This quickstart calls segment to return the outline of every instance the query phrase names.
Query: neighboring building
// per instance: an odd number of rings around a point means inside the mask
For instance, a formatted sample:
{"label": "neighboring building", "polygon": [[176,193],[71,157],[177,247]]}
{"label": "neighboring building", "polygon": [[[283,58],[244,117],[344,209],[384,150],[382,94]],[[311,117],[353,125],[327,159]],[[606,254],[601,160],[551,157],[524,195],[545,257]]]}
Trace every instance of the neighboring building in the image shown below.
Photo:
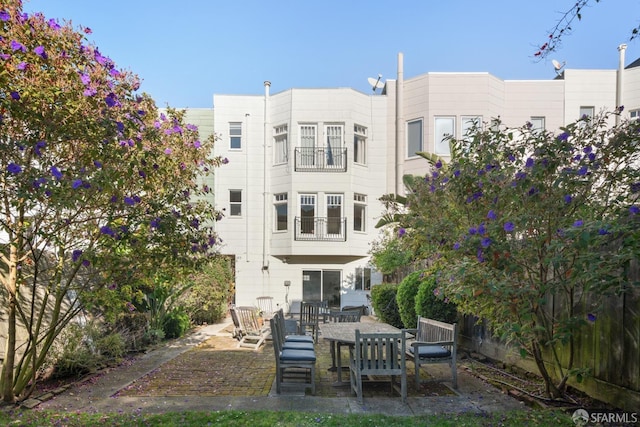
{"label": "neighboring building", "polygon": [[[448,160],[450,147],[443,140],[448,133],[460,139],[475,120],[488,125],[498,116],[506,126],[519,127],[530,121],[535,128],[554,130],[583,116],[625,105],[624,119],[640,115],[640,69],[635,62],[624,70],[565,70],[554,79],[546,81],[505,81],[486,73],[429,73],[405,79],[400,53],[397,80],[387,80],[381,94],[365,94],[352,89],[291,89],[270,95],[270,82],[265,82],[264,95],[214,95],[214,131],[221,139],[216,143],[215,154],[228,158],[230,162],[215,171],[215,203],[225,216],[216,226],[222,241],[221,253],[235,257],[236,305],[253,305],[257,296],[269,295],[286,311],[293,301],[321,299],[336,307],[367,304],[371,285],[381,282],[381,277],[369,263],[370,243],[379,237],[380,230],[374,227],[384,210],[378,198],[387,193],[402,193],[402,175],[429,173],[428,162],[413,153],[420,151],[433,152]],[[620,48],[620,64],[624,64],[624,48]]]}

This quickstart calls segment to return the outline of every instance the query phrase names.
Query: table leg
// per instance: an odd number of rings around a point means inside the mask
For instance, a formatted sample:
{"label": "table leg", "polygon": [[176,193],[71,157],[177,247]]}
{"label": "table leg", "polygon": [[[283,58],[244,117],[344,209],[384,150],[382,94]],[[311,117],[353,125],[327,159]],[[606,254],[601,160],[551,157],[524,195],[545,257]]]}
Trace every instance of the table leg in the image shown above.
{"label": "table leg", "polygon": [[336,342],[332,340],[331,342],[330,340],[330,351],[332,359],[332,364],[330,368],[328,370],[334,372],[332,371],[336,371]]}

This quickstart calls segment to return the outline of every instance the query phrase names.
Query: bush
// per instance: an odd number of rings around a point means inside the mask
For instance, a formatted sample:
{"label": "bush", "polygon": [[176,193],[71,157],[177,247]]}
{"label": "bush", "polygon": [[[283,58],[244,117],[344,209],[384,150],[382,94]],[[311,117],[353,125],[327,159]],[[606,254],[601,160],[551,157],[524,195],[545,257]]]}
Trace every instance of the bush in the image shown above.
{"label": "bush", "polygon": [[401,319],[398,310],[396,299],[398,285],[393,284],[383,283],[372,287],[371,292],[372,303],[375,312],[379,319],[384,322],[396,327],[401,328],[403,327]]}
{"label": "bush", "polygon": [[53,377],[59,377],[80,376],[96,370],[104,365],[104,357],[92,348],[92,336],[97,330],[94,325],[90,324],[84,327],[76,323],[70,323],[59,337],[60,347],[60,353],[55,354],[55,360],[53,364]]}
{"label": "bush", "polygon": [[165,338],[165,334],[164,330],[160,329],[153,329],[149,328],[145,333],[143,337],[143,345],[147,346],[150,345],[154,345],[159,343]]}
{"label": "bush", "polygon": [[233,274],[231,268],[229,259],[221,256],[215,258],[200,271],[190,278],[192,285],[179,300],[182,305],[194,324],[210,324],[217,323],[226,317],[231,293],[231,289],[233,281]]}
{"label": "bush", "polygon": [[445,298],[437,282],[438,274],[434,270],[425,272],[424,276],[420,282],[415,301],[415,311],[418,315],[447,323],[455,323],[457,320],[457,309],[456,305]]}
{"label": "bush", "polygon": [[116,332],[107,335],[97,340],[96,344],[96,348],[99,354],[104,356],[109,359],[112,359],[117,361],[123,357],[126,351],[126,346],[123,338],[121,334]]}
{"label": "bush", "polygon": [[415,328],[417,323],[416,304],[416,296],[418,292],[418,288],[425,273],[424,271],[415,271],[406,276],[398,286],[396,298],[398,306],[398,310],[405,328]]}
{"label": "bush", "polygon": [[166,315],[165,320],[163,327],[164,334],[166,339],[177,338],[183,336],[190,327],[190,319],[188,314],[183,310],[185,309],[175,309],[170,312]]}

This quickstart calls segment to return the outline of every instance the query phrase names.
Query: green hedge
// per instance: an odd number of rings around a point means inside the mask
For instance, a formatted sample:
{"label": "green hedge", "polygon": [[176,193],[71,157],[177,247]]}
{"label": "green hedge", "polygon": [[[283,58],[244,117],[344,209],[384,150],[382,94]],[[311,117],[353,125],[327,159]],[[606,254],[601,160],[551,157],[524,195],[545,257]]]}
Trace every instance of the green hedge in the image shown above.
{"label": "green hedge", "polygon": [[372,287],[371,292],[372,304],[375,312],[379,319],[384,322],[399,328],[403,327],[402,321],[400,317],[396,300],[396,297],[398,285],[383,283]]}

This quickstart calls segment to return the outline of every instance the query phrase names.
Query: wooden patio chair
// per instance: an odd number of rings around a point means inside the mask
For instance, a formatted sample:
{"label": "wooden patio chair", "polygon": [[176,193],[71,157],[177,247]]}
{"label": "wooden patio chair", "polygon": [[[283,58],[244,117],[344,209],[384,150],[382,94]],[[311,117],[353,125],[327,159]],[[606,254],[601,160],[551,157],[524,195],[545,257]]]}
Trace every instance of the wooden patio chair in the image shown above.
{"label": "wooden patio chair", "polygon": [[260,311],[262,317],[266,322],[273,317],[273,297],[269,296],[261,296],[256,298],[257,306]]}
{"label": "wooden patio chair", "polygon": [[235,307],[230,307],[230,314],[234,325],[234,329],[232,333],[232,337],[241,340],[243,333]]}
{"label": "wooden patio chair", "polygon": [[271,333],[272,339],[274,334],[278,334],[278,339],[281,344],[283,349],[300,349],[314,350],[314,344],[313,340],[310,336],[294,335],[287,335],[284,316],[282,310],[277,310],[274,314],[272,318],[276,323],[278,329],[271,328]]}
{"label": "wooden patio chair", "polygon": [[392,391],[394,387],[395,376],[400,376],[401,382],[401,394],[402,402],[406,404],[407,396],[406,361],[405,356],[405,342],[402,332],[394,333],[374,333],[362,334],[356,329],[355,346],[350,348],[350,379],[352,392],[356,392],[358,403],[363,404],[363,377],[374,376],[390,376]]}
{"label": "wooden patio chair", "polygon": [[[329,310],[328,321],[331,323],[356,322],[360,322],[362,314],[360,310]],[[330,351],[332,358],[332,366],[336,366],[336,342],[332,340],[330,343]],[[339,342],[337,344],[337,351],[341,352],[343,344]]]}
{"label": "wooden patio chair", "polygon": [[321,314],[321,310],[326,308],[326,302],[318,301],[314,301],[310,302],[306,301],[302,301],[300,310],[299,333],[301,335],[306,335],[308,331],[314,339],[316,343],[318,339],[319,321]]}
{"label": "wooden patio chair", "polygon": [[285,331],[281,331],[276,318],[270,319],[270,325],[272,332],[273,344],[276,366],[276,393],[281,394],[282,384],[287,382],[294,383],[300,383],[299,379],[301,373],[305,384],[309,382],[312,394],[315,394],[316,387],[315,378],[316,355],[314,349],[292,349],[283,348],[283,344],[281,337]]}
{"label": "wooden patio chair", "polygon": [[265,328],[259,323],[258,316],[258,311],[256,307],[242,306],[244,307],[236,307],[235,309],[242,332],[242,336],[238,345],[240,347],[246,347],[258,350],[270,334],[269,328]]}

